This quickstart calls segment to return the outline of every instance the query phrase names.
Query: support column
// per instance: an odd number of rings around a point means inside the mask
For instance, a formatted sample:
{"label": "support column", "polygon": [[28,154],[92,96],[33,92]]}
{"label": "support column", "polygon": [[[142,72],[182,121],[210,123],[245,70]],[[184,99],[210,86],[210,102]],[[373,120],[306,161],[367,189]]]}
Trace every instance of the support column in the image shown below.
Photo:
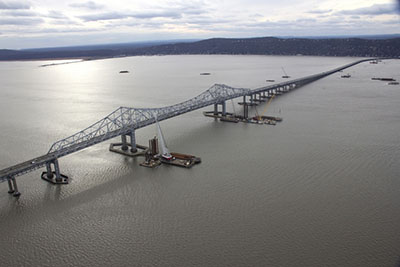
{"label": "support column", "polygon": [[132,130],[130,133],[130,138],[131,150],[129,150],[133,153],[137,152],[136,141],[135,134],[135,130]]}
{"label": "support column", "polygon": [[52,179],[54,175],[53,174],[51,167],[51,163],[49,161],[47,164],[46,162],[46,167],[47,175],[46,173],[47,178]]}
{"label": "support column", "polygon": [[13,196],[15,197],[19,197],[21,194],[18,190],[17,184],[14,176],[11,180],[12,180],[12,182],[14,190]]}
{"label": "support column", "polygon": [[55,177],[56,182],[61,182],[62,180],[60,172],[59,163],[58,165],[58,161],[56,158],[53,162],[55,171],[56,179]]}
{"label": "support column", "polygon": [[127,135],[123,134],[121,136],[122,145],[121,149],[124,151],[128,150],[128,148],[126,136]]}
{"label": "support column", "polygon": [[243,103],[245,106],[246,102],[246,95],[244,95],[243,98]]}
{"label": "support column", "polygon": [[11,179],[6,180],[8,181],[8,185],[9,189],[8,193],[10,194],[14,193],[15,190],[14,190]]}
{"label": "support column", "polygon": [[214,104],[214,115],[218,115],[218,104]]}
{"label": "support column", "polygon": [[222,116],[226,116],[226,102],[224,101],[221,103],[222,107]]}
{"label": "support column", "polygon": [[243,106],[244,108],[244,118],[247,119],[248,117],[248,104],[246,103],[245,102]]}

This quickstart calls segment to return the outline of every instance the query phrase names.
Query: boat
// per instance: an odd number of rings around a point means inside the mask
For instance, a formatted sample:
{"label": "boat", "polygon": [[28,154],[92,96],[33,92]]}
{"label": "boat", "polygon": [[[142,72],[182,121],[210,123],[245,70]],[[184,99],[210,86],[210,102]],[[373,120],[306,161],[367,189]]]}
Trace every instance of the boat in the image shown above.
{"label": "boat", "polygon": [[391,82],[392,81],[396,81],[396,79],[389,77],[391,78],[384,78],[374,77],[370,79],[374,80],[387,81]]}
{"label": "boat", "polygon": [[275,80],[271,79],[267,79],[266,82],[275,82]]}
{"label": "boat", "polygon": [[128,73],[130,72],[126,70],[122,70],[118,73],[122,74],[124,73]]}
{"label": "boat", "polygon": [[224,116],[220,118],[220,121],[229,122],[238,123],[239,121],[239,119],[234,117],[228,117]]}
{"label": "boat", "polygon": [[399,82],[395,81],[391,81],[393,82],[389,82],[388,85],[399,85]]}
{"label": "boat", "polygon": [[349,74],[345,74],[347,75],[341,75],[341,78],[349,78],[352,76]]}
{"label": "boat", "polygon": [[174,158],[184,160],[193,161],[194,165],[195,164],[201,163],[201,159],[202,158],[198,157],[192,155],[179,153],[175,152],[171,152],[171,154]]}
{"label": "boat", "polygon": [[261,116],[262,119],[267,120],[272,120],[278,122],[282,122],[283,120],[284,119],[280,117],[270,116]]}
{"label": "boat", "polygon": [[290,75],[289,77],[283,67],[281,67],[285,75],[282,76],[282,78],[290,78]]}
{"label": "boat", "polygon": [[207,72],[202,72],[204,73],[200,73],[200,75],[211,75],[211,73]]}

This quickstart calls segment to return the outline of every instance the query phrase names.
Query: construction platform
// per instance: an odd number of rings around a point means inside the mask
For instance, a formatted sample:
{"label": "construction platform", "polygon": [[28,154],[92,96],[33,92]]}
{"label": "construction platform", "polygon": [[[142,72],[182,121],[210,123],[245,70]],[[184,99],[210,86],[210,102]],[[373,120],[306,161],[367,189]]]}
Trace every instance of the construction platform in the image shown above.
{"label": "construction platform", "polygon": [[224,117],[220,112],[216,114],[212,111],[204,112],[203,111],[204,116],[219,119],[220,121],[237,123],[239,122],[257,124],[262,125],[266,124],[267,125],[276,125],[277,122],[282,122],[283,119],[281,117],[269,116],[256,116],[249,118],[239,115],[235,115],[231,113],[227,113]]}
{"label": "construction platform", "polygon": [[167,164],[181,167],[190,168],[194,165],[197,164],[201,163],[201,158],[191,155],[173,152],[169,153],[173,156],[173,158],[169,160],[165,159],[162,157],[159,158],[159,159],[163,164]]}
{"label": "construction platform", "polygon": [[121,154],[127,156],[131,157],[144,156],[147,151],[149,148],[145,146],[137,144],[136,145],[136,150],[131,148],[131,144],[128,143],[125,145],[129,148],[123,149],[123,143],[111,143],[109,149],[109,151]]}

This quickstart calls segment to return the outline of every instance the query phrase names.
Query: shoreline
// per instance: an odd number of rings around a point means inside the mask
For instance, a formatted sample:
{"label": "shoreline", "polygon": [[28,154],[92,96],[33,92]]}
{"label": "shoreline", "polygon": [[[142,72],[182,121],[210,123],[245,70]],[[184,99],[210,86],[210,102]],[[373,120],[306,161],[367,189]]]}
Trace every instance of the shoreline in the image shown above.
{"label": "shoreline", "polygon": [[286,55],[264,54],[227,54],[223,53],[219,54],[195,54],[197,53],[189,54],[144,54],[132,55],[120,56],[114,57],[116,56],[104,57],[70,57],[48,58],[22,59],[8,59],[6,60],[0,59],[0,63],[3,62],[25,62],[46,61],[50,61],[71,60],[75,60],[77,61],[69,62],[53,63],[41,65],[42,66],[47,66],[67,64],[78,63],[87,61],[102,60],[119,58],[136,57],[142,57],[165,56],[203,56],[201,55],[208,56],[260,56],[295,57],[326,57],[349,58],[370,58],[365,56],[342,56],[320,55]]}

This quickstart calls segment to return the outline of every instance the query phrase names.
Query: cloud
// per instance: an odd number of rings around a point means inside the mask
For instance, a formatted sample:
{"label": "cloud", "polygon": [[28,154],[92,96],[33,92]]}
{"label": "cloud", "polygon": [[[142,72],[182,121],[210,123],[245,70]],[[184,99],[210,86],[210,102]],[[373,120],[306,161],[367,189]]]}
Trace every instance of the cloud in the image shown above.
{"label": "cloud", "polygon": [[30,5],[25,1],[19,1],[21,2],[13,1],[6,1],[0,0],[0,10],[4,10],[25,9],[30,9]]}
{"label": "cloud", "polygon": [[356,9],[348,10],[343,10],[336,13],[336,14],[347,15],[379,15],[394,14],[396,13],[396,9],[394,5],[392,4],[377,4],[370,6]]}
{"label": "cloud", "polygon": [[37,25],[43,23],[43,19],[39,18],[23,18],[25,19],[17,18],[0,18],[0,25]]}
{"label": "cloud", "polygon": [[103,9],[105,7],[102,5],[98,4],[93,1],[86,1],[88,2],[80,3],[73,3],[69,5],[70,7],[77,8],[83,8],[93,10]]}
{"label": "cloud", "polygon": [[125,14],[118,12],[108,12],[104,13],[95,14],[85,15],[79,16],[77,17],[87,22],[93,21],[97,21],[112,20],[121,19],[129,17],[127,14]]}
{"label": "cloud", "polygon": [[46,17],[54,19],[66,19],[69,18],[62,13],[62,12],[54,10],[50,10],[46,16]]}
{"label": "cloud", "polygon": [[99,21],[114,20],[118,19],[135,18],[140,19],[163,18],[181,18],[182,15],[178,12],[172,11],[152,11],[148,12],[141,12],[133,13],[135,12],[130,13],[118,12],[110,12],[95,14],[85,15],[79,16],[77,17],[87,22],[94,21]]}
{"label": "cloud", "polygon": [[332,12],[332,9],[327,9],[323,10],[311,10],[306,12],[306,13],[313,14],[326,14]]}
{"label": "cloud", "polygon": [[1,12],[2,17],[6,16],[13,17],[35,17],[39,16],[39,14],[33,11],[29,10],[8,10]]}

